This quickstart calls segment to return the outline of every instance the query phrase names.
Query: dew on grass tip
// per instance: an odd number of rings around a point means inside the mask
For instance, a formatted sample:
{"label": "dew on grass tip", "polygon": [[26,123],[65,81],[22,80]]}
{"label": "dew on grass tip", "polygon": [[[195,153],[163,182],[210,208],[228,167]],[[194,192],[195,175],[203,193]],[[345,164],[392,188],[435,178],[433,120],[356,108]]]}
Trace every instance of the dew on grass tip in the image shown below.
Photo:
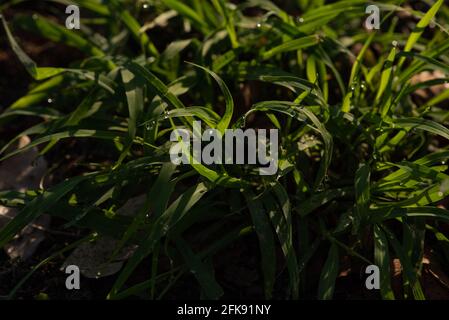
{"label": "dew on grass tip", "polygon": [[150,130],[151,129],[155,126],[156,122],[154,121],[150,121],[152,122],[147,122],[145,126],[146,130]]}
{"label": "dew on grass tip", "polygon": [[242,128],[246,127],[246,117],[244,116],[242,116],[240,122],[241,122],[240,127]]}

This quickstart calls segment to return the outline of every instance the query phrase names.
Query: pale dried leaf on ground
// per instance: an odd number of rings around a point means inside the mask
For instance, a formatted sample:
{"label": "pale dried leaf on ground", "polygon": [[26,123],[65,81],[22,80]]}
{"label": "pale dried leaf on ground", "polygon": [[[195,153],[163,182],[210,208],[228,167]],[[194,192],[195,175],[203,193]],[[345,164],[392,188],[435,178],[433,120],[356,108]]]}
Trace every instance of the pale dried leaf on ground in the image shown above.
{"label": "pale dried leaf on ground", "polygon": [[[137,247],[133,245],[124,247],[119,254],[113,261],[108,262],[119,242],[119,241],[109,237],[102,237],[97,240],[92,242],[83,243],[74,250],[64,263],[61,269],[63,270],[70,265],[75,265],[79,267],[81,273],[88,278],[99,278],[112,275],[118,272],[122,267],[125,261],[131,257]],[[126,202],[124,206],[117,210],[117,214],[125,216],[133,216],[143,205],[146,197],[143,195],[131,199]]]}
{"label": "pale dried leaf on ground", "polygon": [[119,242],[117,240],[107,237],[102,237],[94,241],[82,243],[72,253],[65,261],[62,267],[63,271],[68,265],[75,265],[79,268],[82,275],[88,278],[99,278],[109,276],[115,274],[122,268],[124,261],[130,257],[135,250],[134,246],[125,247],[113,261],[109,262],[109,260]]}
{"label": "pale dried leaf on ground", "polygon": [[[8,159],[0,164],[0,190],[14,190],[22,192],[39,188],[40,182],[47,169],[47,163],[39,154],[37,148],[32,148],[26,151]],[[9,243],[4,248],[11,259],[18,259],[27,260],[32,256],[40,244],[45,238],[45,231],[50,227],[50,216],[46,215],[42,215],[27,226]],[[0,229],[12,220],[19,212],[17,209],[0,206]],[[30,139],[26,136],[20,138],[14,148],[21,148],[30,143]]]}

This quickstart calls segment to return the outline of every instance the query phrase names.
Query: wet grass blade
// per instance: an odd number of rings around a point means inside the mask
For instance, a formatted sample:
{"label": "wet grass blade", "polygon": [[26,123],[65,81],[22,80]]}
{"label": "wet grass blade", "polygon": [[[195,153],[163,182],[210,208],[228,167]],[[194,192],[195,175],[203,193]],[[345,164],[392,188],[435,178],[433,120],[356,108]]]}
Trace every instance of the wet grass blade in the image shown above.
{"label": "wet grass blade", "polygon": [[418,41],[424,31],[425,28],[430,24],[432,20],[435,16],[444,2],[444,0],[437,0],[429,10],[424,16],[418,23],[415,28],[415,29],[409,37],[405,46],[404,51],[410,51]]}
{"label": "wet grass blade", "polygon": [[246,191],[245,196],[254,226],[256,232],[258,237],[264,277],[265,298],[271,299],[275,280],[276,264],[276,259],[273,232],[269,217],[268,217],[262,204],[258,201],[253,193],[249,191]]}
{"label": "wet grass blade", "polygon": [[388,300],[394,300],[395,298],[394,294],[391,287],[391,276],[390,263],[389,246],[388,241],[384,233],[380,227],[374,224],[374,244],[375,248],[374,252],[375,260],[374,258],[375,264],[380,268],[380,288],[381,294],[383,299]]}
{"label": "wet grass blade", "polygon": [[314,35],[312,36],[302,37],[302,38],[291,40],[286,42],[267,51],[262,54],[262,59],[267,60],[276,55],[279,54],[292,51],[296,51],[302,49],[314,46],[318,44],[320,40],[318,36]]}
{"label": "wet grass blade", "polygon": [[355,210],[356,214],[354,224],[354,232],[357,233],[361,225],[363,225],[366,220],[368,216],[368,212],[371,194],[370,189],[370,179],[371,171],[369,165],[364,164],[360,166],[355,175],[355,187],[354,185],[356,200],[356,206]]}
{"label": "wet grass blade", "polygon": [[143,239],[138,248],[134,254],[127,263],[117,279],[108,296],[109,299],[113,299],[115,296],[123,286],[131,274],[141,261],[152,252],[157,242],[168,233],[173,226],[184,216],[188,213],[193,206],[205,195],[208,189],[204,183],[200,183],[190,188],[175,200],[152,225],[148,235]]}
{"label": "wet grass blade", "polygon": [[328,253],[328,256],[321,272],[318,291],[318,300],[329,300],[333,298],[335,287],[335,283],[339,270],[339,255],[338,246],[335,244],[333,242]]}
{"label": "wet grass blade", "polygon": [[176,244],[187,265],[191,272],[199,282],[201,287],[204,294],[207,299],[217,300],[224,294],[223,290],[216,280],[212,272],[199,258],[192,250],[188,244],[181,238],[176,239]]}
{"label": "wet grass blade", "polygon": [[71,191],[82,182],[88,178],[84,176],[80,176],[63,182],[52,188],[46,191],[41,195],[36,198],[23,208],[15,218],[0,230],[0,247],[3,247],[7,243],[21,230],[27,225],[46,211],[68,193]]}
{"label": "wet grass blade", "polygon": [[44,68],[37,67],[36,63],[23,51],[14,38],[10,30],[4,17],[0,13],[0,20],[1,20],[9,42],[11,47],[14,52],[26,69],[29,74],[36,80],[41,80],[49,78],[57,75],[65,71],[64,69],[60,68],[42,67]]}
{"label": "wet grass blade", "polygon": [[230,122],[231,122],[234,110],[234,102],[231,94],[228,88],[222,79],[216,74],[212,71],[204,67],[191,63],[189,63],[205,71],[214,78],[214,79],[218,84],[224,96],[226,105],[226,109],[223,115],[221,121],[217,125],[217,129],[223,134],[226,129],[229,128]]}

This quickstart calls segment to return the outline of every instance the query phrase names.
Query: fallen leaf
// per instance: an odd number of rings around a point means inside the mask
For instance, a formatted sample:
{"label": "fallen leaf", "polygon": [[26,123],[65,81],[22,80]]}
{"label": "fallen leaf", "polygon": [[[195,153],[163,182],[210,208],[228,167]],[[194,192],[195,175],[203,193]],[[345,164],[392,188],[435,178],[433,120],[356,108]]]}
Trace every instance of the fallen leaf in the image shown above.
{"label": "fallen leaf", "polygon": [[[134,245],[124,247],[114,260],[109,262],[111,257],[119,243],[119,241],[110,237],[102,237],[92,242],[83,243],[77,247],[65,261],[60,270],[64,270],[67,266],[72,265],[78,266],[82,275],[88,278],[98,278],[110,276],[118,272],[122,267],[125,261],[132,256],[137,247]],[[129,199],[121,208],[117,210],[117,214],[125,216],[131,216],[135,215],[145,202],[146,196],[142,195],[137,197]]]}
{"label": "fallen leaf", "polygon": [[118,241],[109,237],[102,237],[94,241],[83,243],[77,247],[65,261],[60,269],[64,270],[69,265],[77,265],[82,275],[88,278],[97,278],[106,277],[115,274],[122,268],[124,261],[130,257],[135,250],[135,246],[129,246],[124,248],[114,260],[115,261],[108,262],[118,244]]}
{"label": "fallen leaf", "polygon": [[[32,148],[6,160],[0,164],[0,190],[14,190],[22,192],[29,190],[38,189],[41,181],[47,169],[47,162],[41,157],[39,157],[39,152],[37,148]],[[32,256],[40,244],[45,238],[45,231],[49,228],[51,220],[49,215],[42,215],[34,221],[21,230],[21,232],[15,236],[13,240],[4,247],[5,251],[11,259],[18,259],[27,260]],[[0,206],[0,229],[16,217],[18,213],[18,209]],[[30,143],[29,137],[23,135],[13,148],[22,148]]]}

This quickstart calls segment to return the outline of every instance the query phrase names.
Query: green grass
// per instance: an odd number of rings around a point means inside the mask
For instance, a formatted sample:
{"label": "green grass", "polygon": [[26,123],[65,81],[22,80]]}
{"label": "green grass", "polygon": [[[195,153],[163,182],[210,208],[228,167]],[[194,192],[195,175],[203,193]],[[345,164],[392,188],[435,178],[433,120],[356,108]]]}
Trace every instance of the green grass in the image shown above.
{"label": "green grass", "polygon": [[[180,277],[191,272],[196,279],[203,298],[219,299],[225,291],[215,276],[212,258],[247,236],[257,237],[260,247],[261,286],[266,298],[305,298],[313,291],[317,299],[333,299],[341,258],[348,255],[355,264],[377,264],[381,270],[381,298],[395,299],[390,282],[390,258],[400,258],[403,269],[403,293],[395,298],[425,299],[420,283],[424,247],[430,241],[447,256],[447,240],[439,227],[449,222],[449,211],[436,206],[449,195],[447,168],[449,136],[447,90],[423,102],[413,98],[414,91],[449,82],[448,6],[441,1],[425,1],[426,12],[414,11],[404,5],[407,1],[382,1],[382,30],[370,32],[363,29],[366,1],[350,0],[333,2],[299,0],[284,8],[267,0],[253,0],[236,4],[224,0],[150,1],[147,11],[136,1],[91,1],[61,1],[82,6],[82,30],[69,30],[45,16],[15,15],[11,21],[2,20],[10,46],[33,79],[29,92],[3,111],[0,117],[2,127],[30,118],[40,121],[19,134],[32,136],[32,143],[22,150],[9,150],[6,142],[0,153],[1,161],[36,145],[42,154],[62,157],[66,140],[99,141],[108,159],[90,159],[96,165],[80,167],[79,173],[35,193],[0,192],[0,202],[21,208],[18,216],[0,231],[0,247],[6,244],[27,224],[44,212],[63,219],[70,225],[99,236],[108,235],[119,239],[120,248],[131,242],[140,246],[118,275],[107,298],[115,299],[144,294],[150,298],[163,298]],[[168,152],[170,131],[177,127],[190,127],[196,119],[216,129],[265,126],[281,129],[279,172],[274,176],[260,176],[256,168],[244,166],[171,165]],[[27,54],[13,34],[20,29],[80,51],[85,57],[69,66],[39,67]],[[114,215],[115,209],[137,194],[145,194],[147,200],[132,218]],[[127,281],[145,258],[153,262],[146,281],[132,285]],[[441,70],[446,78],[412,85],[412,77],[426,70]],[[158,270],[158,260],[167,256],[173,263],[169,271]],[[250,105],[245,106],[241,87],[251,88]],[[322,271],[310,269],[311,260],[322,258]],[[17,5],[12,2],[0,5],[2,12]],[[409,11],[410,18],[398,18],[399,11]],[[56,1],[48,1],[47,6],[57,8]],[[287,281],[279,293],[280,278]],[[150,24],[155,21],[164,21],[159,27]],[[42,261],[38,268],[58,255]],[[10,295],[11,299],[17,293],[17,286]],[[414,30],[402,31],[417,24]],[[356,44],[363,48],[355,53]],[[53,104],[46,102],[51,95]]]}

